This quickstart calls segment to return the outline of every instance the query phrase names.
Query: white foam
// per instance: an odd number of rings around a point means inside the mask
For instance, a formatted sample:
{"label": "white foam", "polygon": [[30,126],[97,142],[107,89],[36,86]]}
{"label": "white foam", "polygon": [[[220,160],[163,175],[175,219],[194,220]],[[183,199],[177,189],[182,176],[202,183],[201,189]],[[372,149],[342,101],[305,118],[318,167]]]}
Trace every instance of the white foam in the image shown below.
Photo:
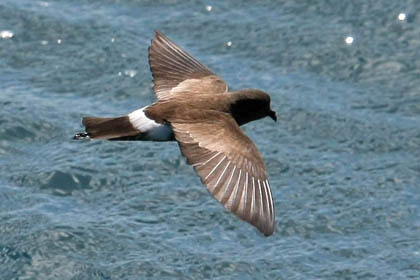
{"label": "white foam", "polygon": [[406,19],[406,14],[404,13],[400,13],[398,16],[398,20],[403,21],[407,20]]}
{"label": "white foam", "polygon": [[0,38],[5,39],[9,39],[14,37],[14,33],[11,31],[7,30],[3,30],[1,31],[0,32]]}

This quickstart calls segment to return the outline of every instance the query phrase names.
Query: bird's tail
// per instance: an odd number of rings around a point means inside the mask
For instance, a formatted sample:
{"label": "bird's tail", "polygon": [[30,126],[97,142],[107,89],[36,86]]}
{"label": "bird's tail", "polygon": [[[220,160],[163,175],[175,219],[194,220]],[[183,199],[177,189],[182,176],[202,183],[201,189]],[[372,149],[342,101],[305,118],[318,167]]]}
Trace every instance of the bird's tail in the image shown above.
{"label": "bird's tail", "polygon": [[91,117],[84,117],[82,122],[85,127],[85,132],[78,133],[72,138],[77,140],[88,139],[96,139],[119,140],[134,140],[141,132],[133,126],[127,115],[122,117],[111,118]]}

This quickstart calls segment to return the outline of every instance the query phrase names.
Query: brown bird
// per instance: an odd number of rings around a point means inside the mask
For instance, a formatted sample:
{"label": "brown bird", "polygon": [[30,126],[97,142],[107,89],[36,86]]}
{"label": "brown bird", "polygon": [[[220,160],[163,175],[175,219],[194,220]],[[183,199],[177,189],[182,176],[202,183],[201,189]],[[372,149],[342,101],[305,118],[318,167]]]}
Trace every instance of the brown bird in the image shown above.
{"label": "brown bird", "polygon": [[155,103],[132,112],[125,116],[113,118],[84,117],[82,122],[86,132],[75,134],[74,139],[140,140],[147,141],[177,141],[183,154],[194,168],[209,191],[227,209],[256,227],[266,236],[271,235],[275,228],[275,214],[272,194],[263,158],[254,144],[238,126],[268,116],[276,121],[276,113],[270,109],[270,98],[267,93],[256,89],[247,89],[229,92],[227,84],[223,80],[161,33],[157,31],[149,49],[149,62],[154,84],[154,90],[158,99]]}

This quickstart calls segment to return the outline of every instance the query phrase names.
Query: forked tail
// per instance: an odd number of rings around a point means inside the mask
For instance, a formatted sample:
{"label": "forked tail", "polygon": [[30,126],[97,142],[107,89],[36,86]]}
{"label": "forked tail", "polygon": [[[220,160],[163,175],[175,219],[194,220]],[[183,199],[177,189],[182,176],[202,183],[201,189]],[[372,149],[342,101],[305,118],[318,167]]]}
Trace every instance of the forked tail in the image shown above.
{"label": "forked tail", "polygon": [[133,140],[141,134],[140,130],[134,128],[127,115],[122,117],[111,118],[89,117],[84,117],[82,122],[85,127],[85,132],[78,133],[72,138],[77,140],[88,139],[95,139],[118,140]]}

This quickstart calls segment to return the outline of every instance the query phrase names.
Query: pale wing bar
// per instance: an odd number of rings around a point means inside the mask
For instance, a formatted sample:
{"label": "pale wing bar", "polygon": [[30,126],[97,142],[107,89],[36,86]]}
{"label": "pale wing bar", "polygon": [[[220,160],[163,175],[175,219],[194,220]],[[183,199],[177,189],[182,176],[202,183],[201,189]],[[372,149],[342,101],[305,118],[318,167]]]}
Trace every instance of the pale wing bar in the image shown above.
{"label": "pale wing bar", "polygon": [[[210,151],[201,147],[191,139],[188,133],[175,130],[178,139],[186,140],[179,142],[182,152],[188,158],[188,163],[192,165],[200,176],[202,181],[219,202],[239,217],[255,226],[266,235],[271,235],[274,230],[274,208],[270,188],[269,190],[268,179],[263,171],[259,170],[254,166],[241,166],[236,163],[244,162],[229,158],[224,153],[216,151]],[[201,154],[206,156],[198,156]]]}
{"label": "pale wing bar", "polygon": [[[188,80],[195,80],[195,82],[187,83],[187,87],[190,86],[194,88],[203,88],[208,92],[227,92],[227,86],[224,82],[205,66],[161,33],[156,31],[155,37],[152,41],[149,51],[149,62],[153,77],[154,89],[156,94],[159,99],[167,97],[173,93],[173,89],[177,87],[181,83]],[[189,91],[184,85],[183,90]],[[199,80],[206,77],[205,81],[201,81]]]}

